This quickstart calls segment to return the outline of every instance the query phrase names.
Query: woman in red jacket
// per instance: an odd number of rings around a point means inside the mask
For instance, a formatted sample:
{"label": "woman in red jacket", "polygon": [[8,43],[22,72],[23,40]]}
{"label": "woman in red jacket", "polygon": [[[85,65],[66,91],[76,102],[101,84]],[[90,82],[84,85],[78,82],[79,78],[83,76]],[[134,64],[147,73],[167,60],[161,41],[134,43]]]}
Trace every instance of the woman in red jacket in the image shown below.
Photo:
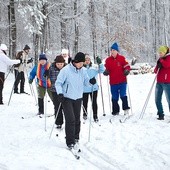
{"label": "woman in red jacket", "polygon": [[164,120],[164,113],[162,103],[162,95],[164,90],[164,92],[166,97],[167,103],[168,101],[169,110],[170,112],[170,57],[169,48],[166,46],[160,46],[160,48],[158,50],[160,58],[158,59],[157,64],[155,68],[154,72],[157,73],[157,80],[155,92],[155,101],[157,109],[157,113],[159,117],[158,116],[158,120]]}
{"label": "woman in red jacket", "polygon": [[114,115],[118,115],[120,110],[119,103],[118,105],[119,95],[122,101],[122,109],[123,109],[125,114],[128,114],[128,110],[131,108],[128,105],[128,101],[126,93],[127,85],[127,80],[126,76],[129,74],[130,70],[130,66],[128,62],[126,61],[125,57],[119,54],[119,48],[117,43],[114,43],[111,47],[111,56],[108,57],[105,62],[105,67],[106,69],[104,73],[102,74],[107,75],[109,75],[110,81],[111,90],[112,98],[112,114]]}

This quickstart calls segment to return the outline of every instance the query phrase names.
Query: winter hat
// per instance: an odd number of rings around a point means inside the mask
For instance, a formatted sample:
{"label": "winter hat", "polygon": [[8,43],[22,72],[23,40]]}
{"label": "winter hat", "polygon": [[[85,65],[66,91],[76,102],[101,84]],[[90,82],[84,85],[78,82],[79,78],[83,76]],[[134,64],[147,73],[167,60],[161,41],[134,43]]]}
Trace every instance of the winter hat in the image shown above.
{"label": "winter hat", "polygon": [[158,50],[159,53],[164,53],[165,55],[168,51],[168,47],[166,46],[160,46]]}
{"label": "winter hat", "polygon": [[23,50],[29,50],[31,48],[27,45],[26,44]]}
{"label": "winter hat", "polygon": [[68,50],[66,49],[62,49],[61,54],[68,54]]}
{"label": "winter hat", "polygon": [[47,60],[47,58],[45,54],[43,53],[42,52],[39,56],[39,60]]}
{"label": "winter hat", "polygon": [[73,60],[73,62],[77,63],[81,62],[85,62],[85,54],[81,52],[78,52],[75,56]]}
{"label": "winter hat", "polygon": [[54,61],[57,63],[65,63],[65,61],[62,55],[58,55],[58,57],[57,55]]}
{"label": "winter hat", "polygon": [[7,46],[5,44],[1,44],[0,49],[4,51],[8,50],[7,49]]}
{"label": "winter hat", "polygon": [[112,49],[118,51],[119,53],[119,48],[117,43],[114,43],[111,47],[111,51]]}

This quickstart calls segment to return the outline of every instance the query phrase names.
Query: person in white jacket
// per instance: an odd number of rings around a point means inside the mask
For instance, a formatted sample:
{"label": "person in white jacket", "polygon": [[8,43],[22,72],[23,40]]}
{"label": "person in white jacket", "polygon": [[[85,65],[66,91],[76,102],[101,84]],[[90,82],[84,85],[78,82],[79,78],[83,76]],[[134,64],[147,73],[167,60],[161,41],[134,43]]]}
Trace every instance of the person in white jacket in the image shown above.
{"label": "person in white jacket", "polygon": [[7,56],[6,52],[7,50],[7,46],[5,44],[1,44],[0,47],[0,105],[4,104],[3,103],[3,97],[2,93],[4,85],[5,78],[5,74],[7,71],[8,66],[20,63],[20,60],[12,60],[8,57]]}

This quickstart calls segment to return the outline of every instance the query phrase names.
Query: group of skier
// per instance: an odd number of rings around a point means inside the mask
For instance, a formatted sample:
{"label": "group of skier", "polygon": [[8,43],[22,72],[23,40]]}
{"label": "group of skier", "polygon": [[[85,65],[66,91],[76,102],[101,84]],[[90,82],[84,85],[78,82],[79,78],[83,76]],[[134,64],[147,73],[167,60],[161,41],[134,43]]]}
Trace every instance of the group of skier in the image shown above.
{"label": "group of skier", "polygon": [[[120,108],[118,101],[120,97],[122,104],[122,109],[125,115],[128,115],[130,107],[128,103],[127,90],[127,76],[130,72],[130,66],[126,58],[119,53],[119,47],[117,43],[113,43],[110,52],[110,56],[105,59],[105,66],[99,57],[96,57],[96,64],[92,63],[91,57],[87,54],[79,52],[72,58],[69,57],[67,49],[63,49],[60,55],[57,55],[51,65],[48,60],[46,54],[43,53],[39,55],[39,59],[38,64],[34,66],[29,75],[29,82],[31,85],[35,77],[36,79],[38,98],[38,111],[37,115],[44,115],[44,97],[47,92],[54,105],[54,113],[56,121],[55,122],[57,128],[61,128],[65,119],[66,144],[71,149],[78,143],[81,124],[81,116],[80,118],[81,108],[83,108],[83,118],[87,120],[88,108],[88,99],[91,98],[93,115],[94,122],[98,122],[98,110],[97,99],[99,87],[97,80],[97,76],[102,73],[106,76],[109,76],[112,106],[112,115],[115,116],[119,114]],[[160,58],[158,60],[155,68],[155,72],[157,76],[157,80],[155,94],[155,101],[157,109],[158,120],[164,120],[164,113],[162,105],[162,93],[165,92],[166,98],[170,110],[170,59],[169,48],[166,46],[161,46],[158,50]],[[30,48],[27,44],[22,51],[17,54],[16,60],[10,60],[6,55],[7,46],[5,44],[1,44],[0,49],[0,104],[3,104],[2,92],[4,84],[6,70],[8,65],[14,65],[15,71],[14,93],[19,94],[18,89],[18,84],[21,83],[20,89],[20,93],[26,93],[24,89],[25,78],[24,75],[24,65],[33,62],[32,58],[28,60],[28,55]]]}

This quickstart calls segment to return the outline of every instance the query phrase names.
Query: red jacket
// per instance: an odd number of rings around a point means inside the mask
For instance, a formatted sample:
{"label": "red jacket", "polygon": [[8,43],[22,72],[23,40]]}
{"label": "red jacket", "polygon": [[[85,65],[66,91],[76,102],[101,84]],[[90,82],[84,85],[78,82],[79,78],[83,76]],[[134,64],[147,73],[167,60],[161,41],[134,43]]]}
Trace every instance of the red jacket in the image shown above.
{"label": "red jacket", "polygon": [[170,83],[170,53],[164,58],[160,58],[159,60],[162,65],[162,67],[159,71],[158,74],[157,72],[158,70],[157,64],[154,70],[154,72],[157,73],[157,78],[157,82],[160,83]]}
{"label": "red jacket", "polygon": [[106,69],[109,73],[110,83],[110,85],[118,84],[122,83],[127,82],[126,76],[124,74],[124,70],[129,70],[130,72],[130,66],[128,62],[126,61],[125,57],[120,55],[121,54],[117,54],[116,58],[115,58],[112,56],[110,56],[106,59],[105,64]]}

